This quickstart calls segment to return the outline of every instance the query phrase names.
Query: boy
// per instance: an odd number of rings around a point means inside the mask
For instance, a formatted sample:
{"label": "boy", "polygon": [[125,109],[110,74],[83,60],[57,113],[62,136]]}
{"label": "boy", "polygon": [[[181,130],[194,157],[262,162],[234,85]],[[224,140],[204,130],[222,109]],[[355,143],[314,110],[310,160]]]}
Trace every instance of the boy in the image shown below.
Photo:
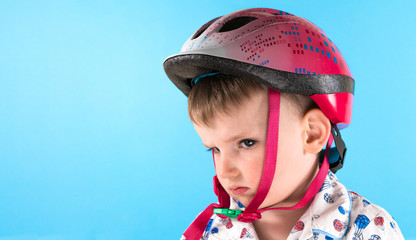
{"label": "boy", "polygon": [[[242,238],[257,239],[403,239],[397,224],[386,211],[358,195],[348,191],[332,174],[342,167],[346,149],[338,130],[350,124],[354,81],[341,54],[324,32],[306,20],[278,10],[257,8],[238,11],[212,20],[200,28],[185,44],[179,54],[169,57],[164,64],[165,71],[177,87],[189,97],[188,102],[189,116],[204,145],[212,151],[217,174],[214,178],[214,186],[219,202],[208,206],[187,229],[182,239],[238,239]],[[337,148],[330,149],[333,139]]]}

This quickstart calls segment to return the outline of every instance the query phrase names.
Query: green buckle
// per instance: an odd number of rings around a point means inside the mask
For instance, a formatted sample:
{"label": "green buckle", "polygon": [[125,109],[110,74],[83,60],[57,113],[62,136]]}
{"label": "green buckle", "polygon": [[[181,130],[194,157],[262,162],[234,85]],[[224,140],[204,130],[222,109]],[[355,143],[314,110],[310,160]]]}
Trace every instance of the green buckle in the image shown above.
{"label": "green buckle", "polygon": [[214,214],[224,215],[231,218],[237,218],[237,216],[241,214],[244,211],[239,210],[235,210],[223,208],[214,208]]}

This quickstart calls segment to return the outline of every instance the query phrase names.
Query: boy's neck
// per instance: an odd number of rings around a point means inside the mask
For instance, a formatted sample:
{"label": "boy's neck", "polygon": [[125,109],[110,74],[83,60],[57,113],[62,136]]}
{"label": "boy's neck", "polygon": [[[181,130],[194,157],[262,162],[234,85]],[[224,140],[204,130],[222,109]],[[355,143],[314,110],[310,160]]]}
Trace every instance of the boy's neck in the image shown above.
{"label": "boy's neck", "polygon": [[[308,209],[313,200],[313,199],[304,207],[299,209],[289,210],[272,210],[266,211],[262,213],[262,218],[254,222],[253,223],[257,234],[261,240],[276,240],[287,239],[293,227],[302,216]],[[311,161],[315,160],[315,164],[312,165],[306,178],[304,183],[304,187],[299,188],[292,196],[287,199],[283,205],[279,204],[270,207],[287,207],[292,206],[299,202],[306,192],[309,186],[317,174],[319,170],[318,162],[316,156],[314,160],[312,157]]]}
{"label": "boy's neck", "polygon": [[262,217],[260,220],[253,222],[255,229],[259,239],[264,240],[280,240],[287,239],[293,227],[296,223],[307,210],[311,203],[308,203],[306,206],[300,209],[290,210],[273,210],[267,211],[262,213]]}

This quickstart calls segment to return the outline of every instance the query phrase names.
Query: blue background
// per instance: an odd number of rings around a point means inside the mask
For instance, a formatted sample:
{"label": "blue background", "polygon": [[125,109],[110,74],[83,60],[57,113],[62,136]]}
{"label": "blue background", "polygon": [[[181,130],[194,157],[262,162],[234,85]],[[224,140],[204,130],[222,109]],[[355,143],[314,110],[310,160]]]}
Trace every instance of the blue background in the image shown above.
{"label": "blue background", "polygon": [[172,85],[163,72],[162,63],[167,56],[178,52],[187,38],[203,24],[212,18],[240,9],[254,7],[269,7],[284,10],[307,19],[320,26],[342,51],[356,80],[356,87],[352,125],[342,132],[349,149],[346,164],[338,176],[346,186],[388,210],[396,219],[406,239],[416,239],[416,231],[413,218],[416,212],[414,205],[416,180],[414,155],[416,110],[416,84],[414,80],[416,23],[414,1],[343,1],[194,1],[90,1],[0,1],[0,239],[100,239],[178,239],[187,226],[204,207],[215,200],[211,183],[214,171],[210,154],[205,151],[187,116],[186,97]]}

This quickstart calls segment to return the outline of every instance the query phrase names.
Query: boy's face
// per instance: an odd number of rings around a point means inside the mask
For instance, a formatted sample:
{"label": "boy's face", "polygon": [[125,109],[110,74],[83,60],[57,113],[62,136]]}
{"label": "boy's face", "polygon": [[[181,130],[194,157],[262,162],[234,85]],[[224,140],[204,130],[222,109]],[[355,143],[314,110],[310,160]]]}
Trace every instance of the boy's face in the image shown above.
{"label": "boy's face", "polygon": [[[266,145],[268,121],[268,99],[267,90],[255,94],[239,108],[231,107],[227,116],[220,116],[213,120],[211,126],[193,124],[205,147],[214,149],[215,162],[217,177],[228,194],[236,199],[246,206],[250,203],[257,191],[262,174]],[[317,166],[317,161],[306,161],[303,143],[305,135],[302,118],[283,98],[280,107],[279,136],[276,170],[272,185],[266,198],[259,208],[291,206],[297,203],[303,196],[316,172]]]}

